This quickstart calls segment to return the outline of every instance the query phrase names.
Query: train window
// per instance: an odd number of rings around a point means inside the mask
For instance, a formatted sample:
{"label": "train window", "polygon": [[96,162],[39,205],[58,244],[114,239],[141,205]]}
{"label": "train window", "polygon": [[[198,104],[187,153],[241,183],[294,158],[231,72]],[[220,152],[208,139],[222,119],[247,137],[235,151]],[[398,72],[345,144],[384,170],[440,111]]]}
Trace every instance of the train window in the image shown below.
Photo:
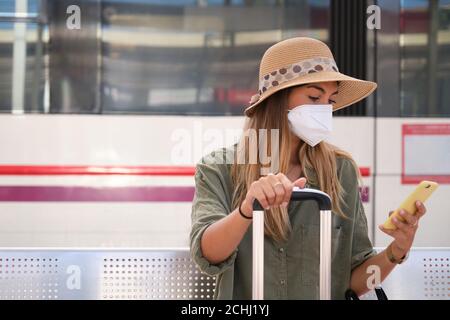
{"label": "train window", "polygon": [[202,115],[241,115],[251,96],[256,92],[259,60],[266,49],[272,44],[280,40],[297,35],[310,35],[328,41],[328,1],[274,1],[252,1],[244,0],[216,1],[148,1],[146,5],[138,4],[131,6],[123,1],[106,1],[103,5],[103,25],[102,112],[107,113],[195,114]]}
{"label": "train window", "polygon": [[[259,60],[266,49],[275,42],[294,36],[311,36],[329,43],[329,12],[330,0],[151,0],[108,0],[86,1],[80,0],[28,1],[28,11],[32,2],[46,5],[35,10],[39,15],[46,16],[34,28],[42,27],[38,36],[27,37],[26,60],[20,54],[12,55],[13,50],[21,50],[19,40],[10,29],[8,37],[1,37],[0,46],[1,67],[8,72],[1,72],[0,93],[1,111],[41,112],[50,113],[102,113],[226,115],[241,115],[251,96],[256,92]],[[11,65],[26,64],[26,82],[21,87],[25,92],[13,90],[13,72]],[[22,4],[28,0],[4,1],[0,0],[0,17],[5,17],[7,12],[15,12],[18,4]],[[77,13],[68,8],[75,5],[81,10],[81,28],[68,28],[68,18]],[[13,108],[12,91],[17,96],[26,95],[25,101]],[[29,77],[39,82],[29,85]],[[39,63],[34,62],[35,56],[41,59]],[[0,32],[6,31],[0,24]],[[12,27],[18,22],[9,22]],[[7,9],[3,3],[9,3]]]}
{"label": "train window", "polygon": [[437,1],[433,0],[406,0],[401,2],[400,49],[400,116],[407,117],[450,117],[450,92],[447,88],[450,88],[450,0]]}
{"label": "train window", "polygon": [[15,112],[19,113],[28,112],[43,112],[43,107],[42,100],[44,88],[43,73],[40,62],[43,61],[42,46],[37,44],[37,40],[43,37],[44,32],[39,21],[39,0],[20,0],[16,1],[4,0],[0,0],[0,112]]}

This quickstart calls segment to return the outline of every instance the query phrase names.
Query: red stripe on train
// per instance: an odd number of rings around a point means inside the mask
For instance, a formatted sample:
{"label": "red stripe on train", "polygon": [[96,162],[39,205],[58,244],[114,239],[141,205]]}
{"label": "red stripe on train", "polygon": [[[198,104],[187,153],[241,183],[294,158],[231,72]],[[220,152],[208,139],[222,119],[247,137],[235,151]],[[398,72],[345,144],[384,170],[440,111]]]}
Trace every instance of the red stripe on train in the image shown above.
{"label": "red stripe on train", "polygon": [[[39,165],[0,165],[0,175],[82,175],[132,175],[155,176],[191,176],[195,174],[195,167],[191,166],[61,166]],[[363,177],[367,177],[370,176],[370,167],[360,167],[360,172]]]}
{"label": "red stripe on train", "polygon": [[191,176],[195,174],[195,167],[187,166],[50,166],[28,165],[0,165],[0,175],[135,175],[158,176]]}
{"label": "red stripe on train", "polygon": [[371,167],[359,167],[359,171],[360,169],[361,176],[365,177],[369,177],[371,175],[370,168]]}

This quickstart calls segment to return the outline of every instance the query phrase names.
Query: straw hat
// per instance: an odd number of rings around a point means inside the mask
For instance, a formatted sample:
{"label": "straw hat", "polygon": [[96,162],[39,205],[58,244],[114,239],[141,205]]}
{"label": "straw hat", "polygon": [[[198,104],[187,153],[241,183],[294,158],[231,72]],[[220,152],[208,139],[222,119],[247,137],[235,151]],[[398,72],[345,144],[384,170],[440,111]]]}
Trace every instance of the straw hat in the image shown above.
{"label": "straw hat", "polygon": [[329,48],[325,43],[315,39],[303,37],[296,37],[279,42],[269,48],[263,56],[260,64],[259,81],[259,90],[257,94],[253,95],[250,101],[250,105],[245,110],[245,115],[250,116],[259,104],[274,93],[286,88],[304,84],[332,81],[339,81],[338,92],[334,106],[333,111],[343,108],[363,99],[372,93],[378,85],[374,82],[357,79],[340,73]]}

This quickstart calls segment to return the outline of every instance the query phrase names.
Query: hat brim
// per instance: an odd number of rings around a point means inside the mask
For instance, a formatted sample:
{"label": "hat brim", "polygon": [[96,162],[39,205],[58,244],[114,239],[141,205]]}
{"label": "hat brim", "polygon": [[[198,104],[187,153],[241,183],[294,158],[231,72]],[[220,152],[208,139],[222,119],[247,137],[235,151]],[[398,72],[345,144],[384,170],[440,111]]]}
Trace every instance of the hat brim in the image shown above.
{"label": "hat brim", "polygon": [[338,92],[335,105],[333,103],[333,111],[335,111],[351,105],[367,97],[377,88],[377,84],[374,82],[362,80],[348,76],[338,72],[326,71],[322,71],[309,74],[287,81],[275,87],[272,87],[261,95],[258,101],[255,102],[246,108],[244,112],[246,116],[251,116],[257,106],[273,94],[283,89],[300,85],[322,82],[339,81]]}

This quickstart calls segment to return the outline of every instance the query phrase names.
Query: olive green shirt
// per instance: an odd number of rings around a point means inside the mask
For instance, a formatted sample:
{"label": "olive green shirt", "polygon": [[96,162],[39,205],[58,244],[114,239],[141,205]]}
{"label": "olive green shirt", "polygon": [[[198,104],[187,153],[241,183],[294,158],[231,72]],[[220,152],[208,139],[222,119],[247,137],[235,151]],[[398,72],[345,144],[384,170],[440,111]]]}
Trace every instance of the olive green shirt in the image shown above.
{"label": "olive green shirt", "polygon": [[[233,147],[219,149],[203,157],[196,165],[195,182],[196,188],[192,206],[192,227],[190,237],[191,255],[202,272],[216,277],[215,299],[252,299],[252,226],[249,227],[237,249],[224,261],[218,264],[212,264],[203,256],[200,244],[201,237],[208,226],[221,219],[234,210],[231,206],[233,188],[230,174],[231,164],[227,164],[225,156],[232,160]],[[320,221],[319,210],[316,201],[290,202],[288,209],[292,230],[289,239],[285,242],[279,244],[266,236],[264,242],[264,299],[319,299],[319,255]],[[345,191],[344,198],[345,205],[340,204],[348,220],[333,213],[331,295],[332,299],[344,299],[344,295],[349,286],[352,270],[376,253],[368,237],[367,219],[360,198],[357,173],[349,160],[342,157],[337,157],[337,165],[339,181]],[[318,186],[308,183],[306,187],[318,189]]]}

